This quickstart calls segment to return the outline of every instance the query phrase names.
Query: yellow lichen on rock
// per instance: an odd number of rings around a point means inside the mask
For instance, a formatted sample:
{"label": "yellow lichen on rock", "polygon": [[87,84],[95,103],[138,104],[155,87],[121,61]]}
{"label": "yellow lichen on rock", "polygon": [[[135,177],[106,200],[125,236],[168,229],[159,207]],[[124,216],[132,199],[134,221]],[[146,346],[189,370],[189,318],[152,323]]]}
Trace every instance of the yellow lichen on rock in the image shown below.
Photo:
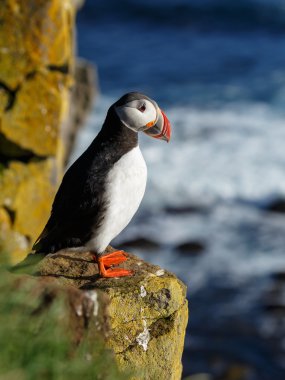
{"label": "yellow lichen on rock", "polygon": [[75,10],[71,0],[3,0],[0,9],[0,17],[1,21],[0,34],[0,81],[15,90],[25,79],[27,75],[36,71],[40,68],[50,65],[60,66],[73,64],[73,33]]}
{"label": "yellow lichen on rock", "polygon": [[110,347],[114,350],[119,367],[134,374],[131,380],[149,380],[161,378],[172,380],[180,380],[182,370],[181,359],[184,341],[184,336],[188,318],[187,302],[185,298],[185,286],[174,276],[167,272],[157,275],[157,269],[154,273],[150,272],[144,278],[137,282],[135,287],[129,286],[125,291],[121,292],[121,288],[115,287],[106,289],[111,301],[109,306],[110,322],[112,330],[112,334],[109,341]]}
{"label": "yellow lichen on rock", "polygon": [[0,250],[1,254],[0,259],[0,263],[4,263],[6,264],[9,262],[14,263],[20,260],[25,258],[29,243],[27,239],[16,231],[13,231],[10,216],[6,209],[0,206]]}
{"label": "yellow lichen on rock", "polygon": [[40,156],[56,155],[58,147],[57,145],[60,138],[60,127],[66,115],[67,110],[66,103],[68,100],[68,90],[66,78],[60,73],[44,70],[37,73],[23,83],[20,90],[18,91],[17,98],[13,107],[9,112],[5,112],[2,116],[2,121],[0,127],[0,132],[4,134],[7,139],[14,142],[24,149],[27,149]]}
{"label": "yellow lichen on rock", "polygon": [[182,367],[181,360],[188,317],[188,311],[185,285],[171,273],[153,265],[147,263],[130,254],[127,261],[119,266],[134,271],[134,276],[119,278],[98,278],[98,269],[89,253],[60,253],[45,258],[36,269],[37,273],[44,276],[52,275],[64,282],[83,289],[99,289],[108,295],[109,301],[109,322],[111,330],[107,344],[114,352],[119,368],[128,373],[132,373],[131,380],[149,380],[158,379],[181,380]]}
{"label": "yellow lichen on rock", "polygon": [[73,84],[74,72],[74,37],[76,5],[73,0],[2,0],[0,10],[0,167],[0,207],[7,211],[11,221],[9,229],[0,218],[1,241],[0,250],[10,254],[14,262],[23,258],[23,253],[28,253],[34,240],[41,231],[49,216],[52,201],[66,162],[66,138],[63,134],[63,126],[70,116],[70,90]]}
{"label": "yellow lichen on rock", "polygon": [[[25,236],[28,236],[33,243],[42,230],[49,217],[51,209],[51,204],[53,200],[56,186],[55,169],[55,162],[52,158],[43,162],[31,163],[26,166],[26,175],[18,187],[14,203],[14,207],[17,211],[15,214],[14,229]],[[38,224],[34,222],[38,220]]]}
{"label": "yellow lichen on rock", "polygon": [[[3,169],[0,175],[0,187],[1,191],[0,196],[0,226],[1,234],[0,239],[2,242],[0,251],[10,252],[14,263],[22,259],[31,247],[32,242],[37,238],[49,216],[51,204],[54,196],[56,184],[55,175],[55,160],[51,158],[49,159],[26,164],[16,161],[12,161],[7,168]],[[8,210],[12,216],[10,218]]]}
{"label": "yellow lichen on rock", "polygon": [[29,150],[38,155],[43,156],[56,154],[62,121],[67,115],[68,110],[66,106],[69,100],[69,91],[72,81],[74,62],[74,39],[73,35],[75,10],[71,0],[5,0],[0,9],[0,86],[1,92],[6,92],[6,98],[0,94],[0,131],[6,138],[24,148]]}
{"label": "yellow lichen on rock", "polygon": [[[9,94],[4,89],[0,87],[0,114],[4,112],[6,108],[9,101]],[[0,128],[1,130],[1,125]]]}
{"label": "yellow lichen on rock", "polygon": [[141,327],[136,338],[136,344],[131,344],[125,351],[117,353],[116,357],[119,368],[127,370],[134,374],[130,380],[149,380],[156,379],[181,380],[182,366],[181,360],[184,344],[185,331],[188,319],[188,313],[187,302],[184,302],[178,310],[165,319],[159,319],[155,321],[147,320]]}
{"label": "yellow lichen on rock", "polygon": [[29,29],[29,33],[25,41],[25,46],[35,65],[51,64],[59,66],[70,65],[73,61],[73,37],[74,17],[75,11],[70,0],[63,0],[59,1],[55,0],[28,0],[29,6],[26,0],[23,8],[27,12],[25,17],[31,17],[31,23]]}

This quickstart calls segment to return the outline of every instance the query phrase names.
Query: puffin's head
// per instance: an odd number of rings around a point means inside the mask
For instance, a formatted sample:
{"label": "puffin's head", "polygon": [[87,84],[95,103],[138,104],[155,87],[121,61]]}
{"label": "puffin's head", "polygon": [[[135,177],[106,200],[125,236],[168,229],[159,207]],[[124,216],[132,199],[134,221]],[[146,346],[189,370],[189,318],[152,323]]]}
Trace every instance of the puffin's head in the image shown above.
{"label": "puffin's head", "polygon": [[158,106],[156,102],[141,93],[135,92],[130,92],[121,97],[114,105],[115,112],[123,124],[124,125],[136,132],[142,131],[152,137],[164,140],[169,142],[171,134],[171,128],[169,120],[163,112]]}

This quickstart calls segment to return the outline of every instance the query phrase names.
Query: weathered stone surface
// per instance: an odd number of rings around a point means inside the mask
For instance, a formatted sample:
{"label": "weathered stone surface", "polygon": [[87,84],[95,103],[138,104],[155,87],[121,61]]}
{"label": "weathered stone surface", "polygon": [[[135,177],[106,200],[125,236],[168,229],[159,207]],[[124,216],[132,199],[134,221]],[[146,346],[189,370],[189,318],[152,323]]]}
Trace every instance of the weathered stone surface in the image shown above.
{"label": "weathered stone surface", "polygon": [[0,90],[0,133],[21,147],[41,156],[56,154],[60,140],[60,131],[63,120],[67,117],[69,97],[68,91],[71,86],[74,62],[74,24],[75,6],[71,0],[26,0],[5,0],[0,9]]}
{"label": "weathered stone surface", "polygon": [[11,161],[6,168],[0,169],[0,211],[2,208],[2,221],[0,217],[0,231],[3,231],[0,235],[0,242],[2,239],[2,250],[11,252],[12,256],[12,262],[23,258],[31,247],[31,243],[34,241],[41,231],[50,213],[50,208],[54,195],[57,182],[55,168],[55,159],[51,158],[50,159],[31,162],[27,164],[17,161]]}
{"label": "weathered stone surface", "polygon": [[9,140],[17,144],[22,148],[27,149],[40,156],[55,155],[60,147],[60,128],[63,121],[67,115],[68,105],[68,89],[66,77],[60,73],[45,70],[35,74],[31,77],[25,80],[18,92],[12,108],[8,111],[3,113],[1,119],[0,132]]}
{"label": "weathered stone surface", "polygon": [[5,110],[9,102],[9,94],[0,84],[0,113],[3,113]]}
{"label": "weathered stone surface", "polygon": [[0,34],[0,82],[4,83],[12,90],[14,90],[25,81],[26,77],[30,74],[38,71],[39,68],[51,65],[56,66],[61,66],[73,64],[73,31],[75,11],[73,1],[69,0],[3,0],[0,9],[0,17],[1,21]]}
{"label": "weathered stone surface", "polygon": [[100,289],[108,295],[110,301],[109,310],[111,333],[108,344],[115,352],[116,359],[121,369],[133,372],[132,380],[145,380],[162,379],[177,380],[181,378],[181,359],[188,312],[185,285],[172,274],[158,267],[147,263],[134,256],[129,254],[129,260],[120,266],[136,271],[133,277],[106,279],[99,278],[97,267],[88,253],[84,254],[67,252],[62,252],[46,257],[37,267],[38,274],[46,276],[55,276],[65,283],[73,285],[81,289],[88,290]]}
{"label": "weathered stone surface", "polygon": [[12,229],[12,223],[11,218],[8,211],[4,208],[0,206],[0,250],[1,254],[0,259],[0,263],[7,263],[7,261],[16,262],[20,259],[24,258],[29,247],[29,243],[26,237],[17,232]]}
{"label": "weathered stone surface", "polygon": [[[0,205],[10,218],[9,228],[0,222],[0,254],[10,252],[13,262],[23,258],[40,232],[48,218],[54,196],[63,172],[78,126],[89,109],[92,102],[92,75],[88,75],[89,81],[85,81],[83,90],[81,81],[75,78],[74,35],[76,10],[82,5],[82,0],[2,0],[0,10]],[[85,101],[84,108],[77,121],[74,116],[74,108],[79,113],[77,100],[74,96],[80,86],[82,97]],[[86,72],[92,73],[92,67],[86,68]],[[69,104],[76,101],[76,107]]]}
{"label": "weathered stone surface", "polygon": [[79,128],[83,126],[87,116],[90,112],[94,103],[94,100],[98,91],[98,85],[97,72],[94,65],[83,59],[77,58],[75,65],[74,79],[74,83],[71,96],[71,101],[72,107],[70,107],[70,111],[68,121],[63,124],[61,134],[65,143],[65,153],[66,161],[72,151]]}

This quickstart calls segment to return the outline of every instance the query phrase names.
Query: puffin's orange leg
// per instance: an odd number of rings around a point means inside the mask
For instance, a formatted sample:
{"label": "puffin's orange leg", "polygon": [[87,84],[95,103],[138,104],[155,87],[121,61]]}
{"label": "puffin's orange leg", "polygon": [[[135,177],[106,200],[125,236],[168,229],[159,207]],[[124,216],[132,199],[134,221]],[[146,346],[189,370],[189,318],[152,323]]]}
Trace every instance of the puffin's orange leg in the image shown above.
{"label": "puffin's orange leg", "polygon": [[[101,256],[100,258],[102,261],[105,267],[110,267],[110,266],[119,264],[127,260],[127,255],[124,251],[120,250]],[[99,263],[96,255],[93,256],[95,262]]]}
{"label": "puffin's orange leg", "polygon": [[99,257],[97,258],[97,262],[98,264],[100,277],[121,277],[134,275],[132,271],[121,268],[114,268],[107,269],[105,268],[104,259],[104,255],[103,257]]}

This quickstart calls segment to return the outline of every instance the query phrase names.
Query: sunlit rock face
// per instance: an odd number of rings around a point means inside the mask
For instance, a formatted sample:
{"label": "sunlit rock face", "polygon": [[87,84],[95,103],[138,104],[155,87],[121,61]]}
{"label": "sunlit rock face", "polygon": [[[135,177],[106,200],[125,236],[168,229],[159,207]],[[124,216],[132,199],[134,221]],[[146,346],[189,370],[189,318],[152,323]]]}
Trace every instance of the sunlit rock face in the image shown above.
{"label": "sunlit rock face", "polygon": [[129,259],[119,266],[136,272],[134,276],[119,278],[99,278],[97,267],[89,253],[84,254],[80,253],[62,251],[56,254],[48,256],[38,265],[37,273],[45,276],[49,275],[57,277],[62,283],[74,285],[82,290],[91,292],[99,290],[106,294],[109,300],[108,313],[108,323],[110,327],[110,333],[105,343],[114,351],[116,360],[121,369],[132,373],[131,379],[136,380],[166,379],[175,380],[181,379],[182,366],[181,359],[184,343],[185,330],[188,318],[188,311],[185,285],[171,273],[141,260],[137,257],[129,254]]}
{"label": "sunlit rock face", "polygon": [[[74,139],[76,126],[74,120],[77,115],[76,106],[70,107],[71,102],[76,104],[75,90],[77,82],[74,39],[76,11],[81,2],[73,0],[5,0],[1,3],[0,16],[1,21],[0,28],[0,261],[3,254],[14,263],[22,259],[29,251],[33,243],[42,229],[49,216],[52,201],[63,172],[67,157]],[[89,91],[85,82],[85,88]]]}
{"label": "sunlit rock face", "polygon": [[55,158],[51,157],[43,160],[27,162],[22,162],[18,160],[10,160],[0,173],[0,254],[12,262],[16,262],[25,257],[30,248],[31,242],[40,234],[42,225],[49,216],[51,204],[54,196],[57,180],[53,178],[57,168]]}
{"label": "sunlit rock face", "polygon": [[0,34],[0,84],[2,96],[1,106],[1,133],[8,139],[21,147],[41,156],[56,155],[60,136],[60,129],[62,121],[66,115],[68,100],[68,89],[71,85],[74,62],[74,54],[73,33],[75,9],[71,0],[42,0],[38,1],[8,0],[1,6],[0,15],[1,19]]}

